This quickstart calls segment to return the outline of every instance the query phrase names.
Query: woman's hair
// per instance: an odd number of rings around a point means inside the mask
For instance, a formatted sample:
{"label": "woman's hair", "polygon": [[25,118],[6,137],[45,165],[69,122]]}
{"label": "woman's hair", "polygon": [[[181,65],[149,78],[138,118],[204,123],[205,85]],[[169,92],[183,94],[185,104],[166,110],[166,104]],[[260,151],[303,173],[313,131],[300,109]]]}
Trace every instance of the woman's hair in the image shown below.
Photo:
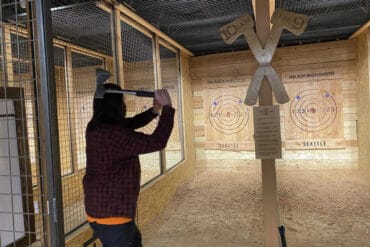
{"label": "woman's hair", "polygon": [[[93,116],[88,125],[88,128],[92,128],[96,127],[101,124],[113,124],[122,123],[125,117],[126,111],[126,106],[123,99],[123,94],[105,93],[103,99],[94,98],[93,105]],[[121,87],[115,84],[108,83],[104,84],[105,89],[114,90],[121,90]]]}

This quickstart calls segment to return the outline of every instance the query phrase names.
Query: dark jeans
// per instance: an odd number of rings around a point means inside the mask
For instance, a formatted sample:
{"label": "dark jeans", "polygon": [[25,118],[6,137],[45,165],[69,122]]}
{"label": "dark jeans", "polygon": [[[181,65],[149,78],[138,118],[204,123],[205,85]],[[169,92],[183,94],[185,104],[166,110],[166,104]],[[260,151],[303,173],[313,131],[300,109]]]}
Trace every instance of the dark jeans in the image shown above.
{"label": "dark jeans", "polygon": [[95,223],[90,223],[90,225],[94,231],[96,235],[101,241],[104,247],[142,247],[141,234],[139,230],[136,225],[135,221],[131,221],[125,224],[113,225],[106,225]]}

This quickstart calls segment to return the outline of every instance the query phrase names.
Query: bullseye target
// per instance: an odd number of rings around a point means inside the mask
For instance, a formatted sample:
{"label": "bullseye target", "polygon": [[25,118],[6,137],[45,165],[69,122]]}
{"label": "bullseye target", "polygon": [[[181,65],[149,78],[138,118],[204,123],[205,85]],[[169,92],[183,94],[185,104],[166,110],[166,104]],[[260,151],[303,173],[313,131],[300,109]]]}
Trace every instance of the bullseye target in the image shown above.
{"label": "bullseye target", "polygon": [[319,132],[324,130],[330,127],[333,123],[337,117],[338,112],[338,108],[333,94],[325,90],[319,89],[308,89],[302,91],[296,95],[290,104],[290,116],[292,121],[299,129],[310,132]]}
{"label": "bullseye target", "polygon": [[223,95],[213,100],[210,108],[209,115],[209,121],[213,129],[221,133],[226,134],[234,134],[240,132],[244,128],[245,128],[248,122],[249,116],[247,107],[243,104],[243,100],[238,97],[230,95]]}

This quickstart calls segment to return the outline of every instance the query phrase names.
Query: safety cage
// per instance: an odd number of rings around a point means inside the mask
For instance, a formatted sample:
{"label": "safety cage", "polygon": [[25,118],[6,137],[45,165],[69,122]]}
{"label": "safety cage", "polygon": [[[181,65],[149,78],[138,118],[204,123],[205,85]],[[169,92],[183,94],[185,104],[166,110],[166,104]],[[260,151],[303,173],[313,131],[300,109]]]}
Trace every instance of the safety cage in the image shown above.
{"label": "safety cage", "polygon": [[[142,186],[165,173],[184,160],[184,136],[182,122],[182,90],[179,49],[153,32],[124,14],[120,8],[101,2],[90,2],[22,0],[3,0],[0,4],[1,31],[0,48],[0,179],[0,246],[64,246],[64,237],[73,233],[86,223],[83,198],[82,181],[86,167],[85,146],[85,129],[92,116],[92,103],[96,86],[95,71],[97,67],[110,71],[113,75],[109,82],[118,84],[125,89],[152,91],[159,88],[166,88],[170,93],[173,105],[176,110],[174,130],[165,150],[140,156],[142,167]],[[147,110],[151,105],[153,100],[131,96],[125,96],[128,116]],[[155,128],[158,120],[156,119],[140,131],[150,134]]]}

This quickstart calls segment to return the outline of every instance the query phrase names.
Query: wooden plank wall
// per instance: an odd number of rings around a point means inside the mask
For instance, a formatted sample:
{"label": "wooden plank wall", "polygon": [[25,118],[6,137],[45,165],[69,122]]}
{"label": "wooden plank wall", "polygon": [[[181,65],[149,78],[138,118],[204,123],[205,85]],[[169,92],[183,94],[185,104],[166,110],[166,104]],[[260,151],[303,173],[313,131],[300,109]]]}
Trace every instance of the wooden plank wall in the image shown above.
{"label": "wooden plank wall", "polygon": [[[311,168],[357,167],[357,131],[356,126],[357,116],[356,93],[356,43],[351,40],[278,48],[271,63],[282,79],[291,99],[289,103],[280,106],[282,144],[283,148],[283,159],[277,160],[278,164]],[[232,97],[244,100],[249,83],[257,67],[255,59],[250,51],[238,51],[230,53],[216,54],[192,58],[190,71],[192,83],[193,97],[193,108],[197,164],[209,166],[226,166],[254,164],[259,164],[260,160],[255,160],[253,135],[252,116],[252,108],[245,106],[247,111],[235,100],[232,106],[227,106],[217,112],[211,112],[222,103],[216,96],[220,96],[224,105]],[[245,127],[237,133],[226,133],[220,136],[215,136],[211,133],[213,117],[218,115],[223,118],[224,126],[236,116],[248,118],[248,124],[243,123]],[[311,114],[322,115],[319,119],[322,130],[318,127],[304,130],[300,129],[299,122],[294,124],[292,120],[295,116],[289,112],[299,111],[309,109]],[[314,94],[311,106],[307,106],[303,109],[297,108],[298,100],[304,97],[305,89]]]}
{"label": "wooden plank wall", "polygon": [[357,37],[358,57],[357,67],[358,71],[358,84],[357,91],[358,95],[357,99],[358,105],[358,135],[359,157],[359,167],[364,170],[370,177],[370,162],[369,164],[370,156],[369,148],[370,144],[370,106],[369,108],[370,102],[370,27]]}

